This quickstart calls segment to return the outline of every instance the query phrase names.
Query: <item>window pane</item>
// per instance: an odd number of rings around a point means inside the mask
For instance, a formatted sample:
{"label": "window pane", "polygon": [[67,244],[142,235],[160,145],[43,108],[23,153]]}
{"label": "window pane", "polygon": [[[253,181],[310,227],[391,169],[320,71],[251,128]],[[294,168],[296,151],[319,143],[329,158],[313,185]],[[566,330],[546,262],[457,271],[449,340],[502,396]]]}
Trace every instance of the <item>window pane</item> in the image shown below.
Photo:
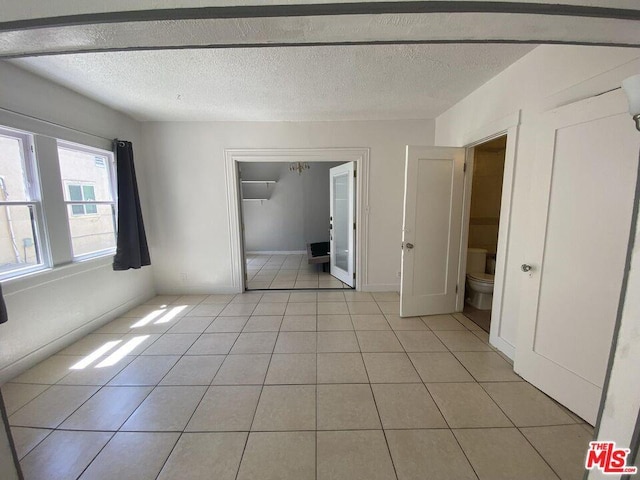
{"label": "window pane", "polygon": [[83,196],[85,201],[96,200],[94,187],[90,185],[85,185],[82,187],[83,191]]}
{"label": "window pane", "polygon": [[[84,200],[112,201],[110,183],[109,169],[104,166],[108,164],[109,157],[105,156],[98,156],[93,152],[87,152],[80,150],[75,150],[66,147],[58,147],[58,151],[62,180],[64,185],[69,185],[73,184],[81,186],[85,197],[89,194],[89,190],[93,190],[90,197]],[[65,191],[67,201],[80,200],[70,198],[70,188],[66,188]],[[105,162],[96,162],[96,158],[102,158]]]}
{"label": "window pane", "polygon": [[83,215],[85,212],[84,205],[71,205],[72,213],[75,215]]}
{"label": "window pane", "polygon": [[103,250],[111,249],[115,248],[116,243],[113,210],[111,205],[101,205],[89,204],[79,206],[85,208],[86,214],[82,215],[75,214],[74,208],[78,205],[70,205],[68,210],[72,244],[74,256],[80,256]]}
{"label": "window pane", "polygon": [[25,201],[29,200],[27,193],[26,182],[26,175],[23,156],[23,148],[21,139],[17,138],[0,135],[0,201]]}
{"label": "window pane", "polygon": [[5,206],[0,207],[0,274],[5,274],[9,272],[37,265],[41,263],[36,242],[34,221],[35,215],[32,215],[32,207],[27,205],[11,206]]}
{"label": "window pane", "polygon": [[81,185],[70,185],[68,186],[69,194],[69,200],[74,201],[82,201],[83,199],[82,194],[82,190],[80,186]]}

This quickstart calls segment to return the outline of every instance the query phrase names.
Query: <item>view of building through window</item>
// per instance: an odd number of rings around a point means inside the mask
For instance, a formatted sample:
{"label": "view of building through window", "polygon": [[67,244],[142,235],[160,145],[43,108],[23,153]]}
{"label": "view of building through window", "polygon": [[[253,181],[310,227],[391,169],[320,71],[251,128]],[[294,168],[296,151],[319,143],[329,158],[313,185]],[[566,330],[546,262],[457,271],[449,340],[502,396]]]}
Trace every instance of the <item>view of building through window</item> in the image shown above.
{"label": "view of building through window", "polygon": [[112,162],[109,154],[85,149],[71,145],[59,143],[58,152],[63,186],[68,213],[73,252],[74,257],[86,255],[115,248],[116,241],[115,230],[115,205],[112,184],[111,170]]}
{"label": "view of building through window", "polygon": [[0,130],[0,275],[22,269],[35,266],[41,263],[40,256],[38,251],[34,207],[29,190],[30,185],[26,162],[26,135],[18,134],[14,137],[11,132]]}

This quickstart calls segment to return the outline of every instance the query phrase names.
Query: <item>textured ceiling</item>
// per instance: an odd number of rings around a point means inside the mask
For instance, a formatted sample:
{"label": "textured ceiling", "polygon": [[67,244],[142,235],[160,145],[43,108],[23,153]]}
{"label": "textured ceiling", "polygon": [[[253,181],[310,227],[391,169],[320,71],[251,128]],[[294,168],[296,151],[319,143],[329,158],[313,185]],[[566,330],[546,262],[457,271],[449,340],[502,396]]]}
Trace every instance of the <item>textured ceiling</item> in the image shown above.
{"label": "textured ceiling", "polygon": [[202,121],[225,120],[265,121],[389,119],[432,119],[534,48],[527,45],[400,45],[296,47],[245,49],[182,50],[78,54],[18,59],[10,62],[68,87],[143,121],[197,120]]}

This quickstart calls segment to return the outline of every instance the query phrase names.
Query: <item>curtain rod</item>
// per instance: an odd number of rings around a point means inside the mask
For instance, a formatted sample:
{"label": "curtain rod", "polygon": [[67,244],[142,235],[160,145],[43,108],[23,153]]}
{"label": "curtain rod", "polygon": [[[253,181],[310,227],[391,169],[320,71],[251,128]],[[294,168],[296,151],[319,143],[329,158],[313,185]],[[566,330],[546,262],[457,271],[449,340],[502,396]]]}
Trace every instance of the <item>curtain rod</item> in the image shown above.
{"label": "curtain rod", "polygon": [[6,112],[20,116],[28,119],[35,120],[40,122],[67,130],[86,135],[111,142],[115,139],[105,137],[81,130],[70,127],[34,116],[15,111],[7,108],[0,107],[0,110]]}

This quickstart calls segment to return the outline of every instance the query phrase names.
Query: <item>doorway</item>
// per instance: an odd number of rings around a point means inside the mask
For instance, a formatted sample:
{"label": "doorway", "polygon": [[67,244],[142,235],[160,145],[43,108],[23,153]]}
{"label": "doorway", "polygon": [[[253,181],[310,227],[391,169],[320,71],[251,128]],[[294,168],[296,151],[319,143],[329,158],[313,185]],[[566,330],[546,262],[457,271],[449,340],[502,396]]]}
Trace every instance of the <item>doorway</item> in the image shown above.
{"label": "doorway", "polygon": [[471,185],[470,206],[466,226],[469,235],[465,246],[467,255],[464,289],[464,299],[463,314],[486,332],[490,332],[493,297],[494,282],[498,249],[502,192],[506,154],[507,136],[501,136],[474,147],[472,167],[470,169]]}
{"label": "doorway", "polygon": [[[246,260],[254,267],[261,263],[263,268],[268,265],[275,271],[277,264],[291,266],[298,261],[299,268],[304,265],[304,269],[323,269],[309,262],[309,258],[313,256],[305,244],[304,253],[300,250],[285,254],[287,258],[271,258],[275,255],[270,252],[270,259],[252,257],[245,243],[243,211],[243,187],[240,170],[247,162],[262,163],[281,163],[289,166],[298,164],[329,163],[340,165],[353,163],[352,179],[354,194],[354,200],[351,214],[353,252],[358,252],[353,256],[351,277],[355,284],[355,290],[367,289],[367,264],[368,202],[368,182],[369,148],[320,148],[318,149],[225,149],[227,189],[229,193],[227,197],[230,222],[231,256],[233,291],[240,292],[250,289],[249,280],[250,274]],[[262,289],[296,289],[289,282],[285,288],[283,282],[277,282],[281,285],[257,285]],[[306,284],[300,283],[297,288],[314,289],[322,288],[318,272],[318,285],[310,283]],[[332,285],[325,284],[324,288],[345,288]],[[248,201],[260,203],[259,199]],[[278,184],[269,183],[271,188]],[[251,180],[243,175],[242,179]],[[262,184],[265,178],[260,178]],[[335,258],[330,263],[335,263]]]}

